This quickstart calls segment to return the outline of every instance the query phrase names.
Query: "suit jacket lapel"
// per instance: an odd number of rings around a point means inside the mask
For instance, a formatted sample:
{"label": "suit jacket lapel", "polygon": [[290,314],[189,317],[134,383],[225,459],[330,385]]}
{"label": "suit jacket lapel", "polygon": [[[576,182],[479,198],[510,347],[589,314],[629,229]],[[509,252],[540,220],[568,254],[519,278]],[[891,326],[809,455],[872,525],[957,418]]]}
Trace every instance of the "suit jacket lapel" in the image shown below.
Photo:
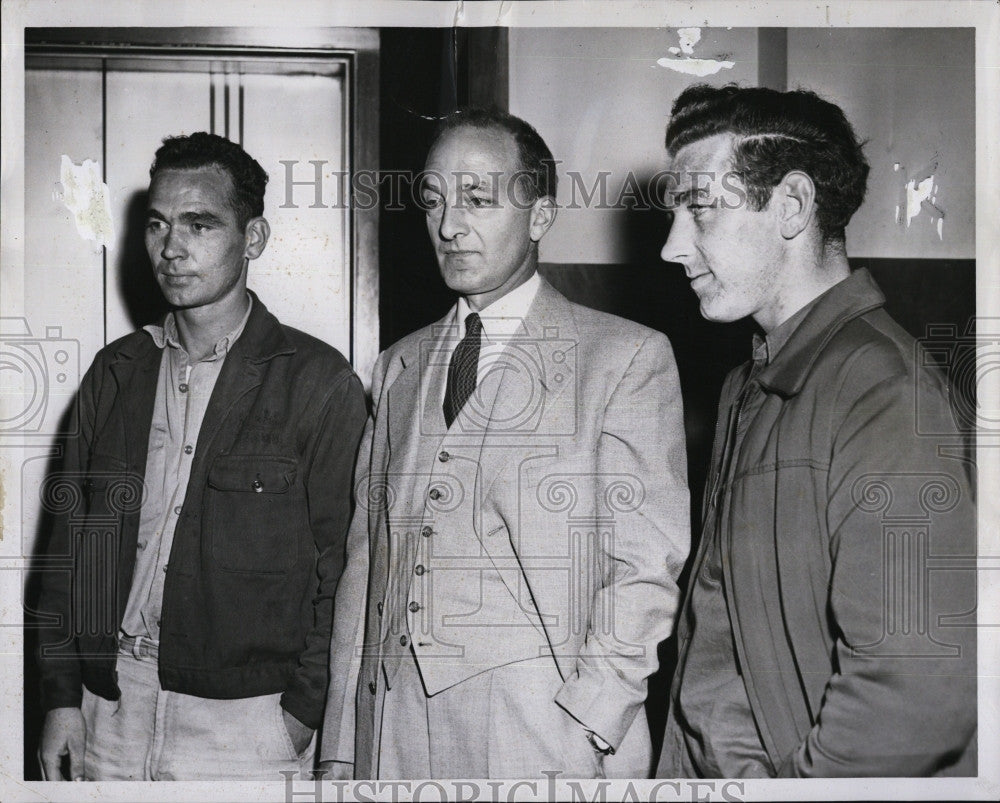
{"label": "suit jacket lapel", "polygon": [[552,438],[537,437],[556,433],[557,429],[551,426],[557,402],[567,389],[576,386],[576,348],[578,333],[569,303],[544,279],[519,331],[510,341],[500,361],[502,368],[480,454],[484,494],[490,488],[498,475],[513,456],[512,450],[499,448],[515,439],[519,444],[538,440],[539,448],[552,445]]}
{"label": "suit jacket lapel", "polygon": [[394,500],[388,513],[390,536],[394,525],[398,527],[412,524],[411,519],[419,519],[424,504],[413,497],[419,473],[427,468],[423,463],[437,447],[447,430],[438,396],[447,372],[448,340],[453,334],[454,315],[450,314],[427,330],[427,335],[412,344],[398,355],[398,373],[386,392],[388,426],[386,458],[382,470],[387,473]]}

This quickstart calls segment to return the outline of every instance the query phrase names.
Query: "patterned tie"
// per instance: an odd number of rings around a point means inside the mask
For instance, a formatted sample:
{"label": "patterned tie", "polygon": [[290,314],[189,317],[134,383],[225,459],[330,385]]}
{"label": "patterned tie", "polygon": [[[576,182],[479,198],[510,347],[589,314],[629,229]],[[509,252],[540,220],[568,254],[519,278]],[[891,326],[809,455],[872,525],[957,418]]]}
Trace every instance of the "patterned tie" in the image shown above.
{"label": "patterned tie", "polygon": [[482,327],[478,313],[470,313],[465,319],[466,333],[456,348],[451,358],[447,378],[447,384],[443,410],[447,425],[450,428],[458,413],[476,388],[478,363],[479,359]]}

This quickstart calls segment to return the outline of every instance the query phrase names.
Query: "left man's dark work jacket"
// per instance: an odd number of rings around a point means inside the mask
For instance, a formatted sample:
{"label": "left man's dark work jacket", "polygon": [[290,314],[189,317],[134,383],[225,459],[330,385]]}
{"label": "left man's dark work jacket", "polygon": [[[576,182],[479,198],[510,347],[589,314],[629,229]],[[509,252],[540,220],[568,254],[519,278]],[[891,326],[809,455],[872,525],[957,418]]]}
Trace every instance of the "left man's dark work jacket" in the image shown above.
{"label": "left man's dark work jacket", "polygon": [[[231,699],[283,692],[282,706],[304,724],[316,728],[321,723],[329,671],[328,653],[334,593],[342,571],[350,507],[353,464],[366,416],[363,387],[343,356],[327,344],[279,323],[256,297],[246,327],[226,358],[201,427],[190,477],[173,540],[164,587],[158,672],[163,689],[209,698]],[[106,699],[120,698],[116,672],[117,638],[133,578],[147,448],[162,353],[148,333],[139,331],[102,348],[82,382],[77,413],[61,473],[50,476],[44,492],[53,521],[40,606],[43,615],[56,615],[57,625],[42,630],[40,659],[45,709],[80,706],[83,686]]]}

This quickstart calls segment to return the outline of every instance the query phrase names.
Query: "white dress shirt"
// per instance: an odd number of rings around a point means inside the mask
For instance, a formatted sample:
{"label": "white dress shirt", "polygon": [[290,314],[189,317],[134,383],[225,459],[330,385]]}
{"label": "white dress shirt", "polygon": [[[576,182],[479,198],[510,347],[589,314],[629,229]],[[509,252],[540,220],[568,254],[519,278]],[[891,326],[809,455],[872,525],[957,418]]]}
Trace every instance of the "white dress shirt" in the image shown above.
{"label": "white dress shirt", "polygon": [[[541,280],[536,270],[528,280],[478,312],[483,327],[477,371],[477,384],[481,384],[490,369],[499,359],[510,340],[523,329],[523,322],[541,285]],[[473,311],[464,297],[460,297],[453,308],[455,337],[448,344],[448,361],[466,332],[465,319]],[[446,386],[441,388],[441,402],[443,403]]]}

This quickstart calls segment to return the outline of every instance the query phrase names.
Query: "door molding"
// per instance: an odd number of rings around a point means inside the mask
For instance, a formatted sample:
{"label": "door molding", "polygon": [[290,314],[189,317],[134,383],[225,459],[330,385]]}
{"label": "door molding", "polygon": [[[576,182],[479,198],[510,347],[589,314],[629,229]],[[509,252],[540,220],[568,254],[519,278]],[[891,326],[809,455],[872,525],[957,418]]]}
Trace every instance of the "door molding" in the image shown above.
{"label": "door molding", "polygon": [[[174,28],[29,28],[25,30],[25,65],[35,68],[55,67],[66,68],[93,66],[95,59],[117,61],[132,58],[173,60],[192,59],[218,59],[265,60],[272,63],[288,60],[290,66],[307,61],[341,65],[344,72],[344,134],[349,172],[377,171],[379,147],[379,35],[376,28],[329,28],[277,29],[230,27],[178,27]],[[378,241],[379,209],[351,206],[347,219],[351,317],[349,359],[368,389],[379,346],[379,320]]]}

